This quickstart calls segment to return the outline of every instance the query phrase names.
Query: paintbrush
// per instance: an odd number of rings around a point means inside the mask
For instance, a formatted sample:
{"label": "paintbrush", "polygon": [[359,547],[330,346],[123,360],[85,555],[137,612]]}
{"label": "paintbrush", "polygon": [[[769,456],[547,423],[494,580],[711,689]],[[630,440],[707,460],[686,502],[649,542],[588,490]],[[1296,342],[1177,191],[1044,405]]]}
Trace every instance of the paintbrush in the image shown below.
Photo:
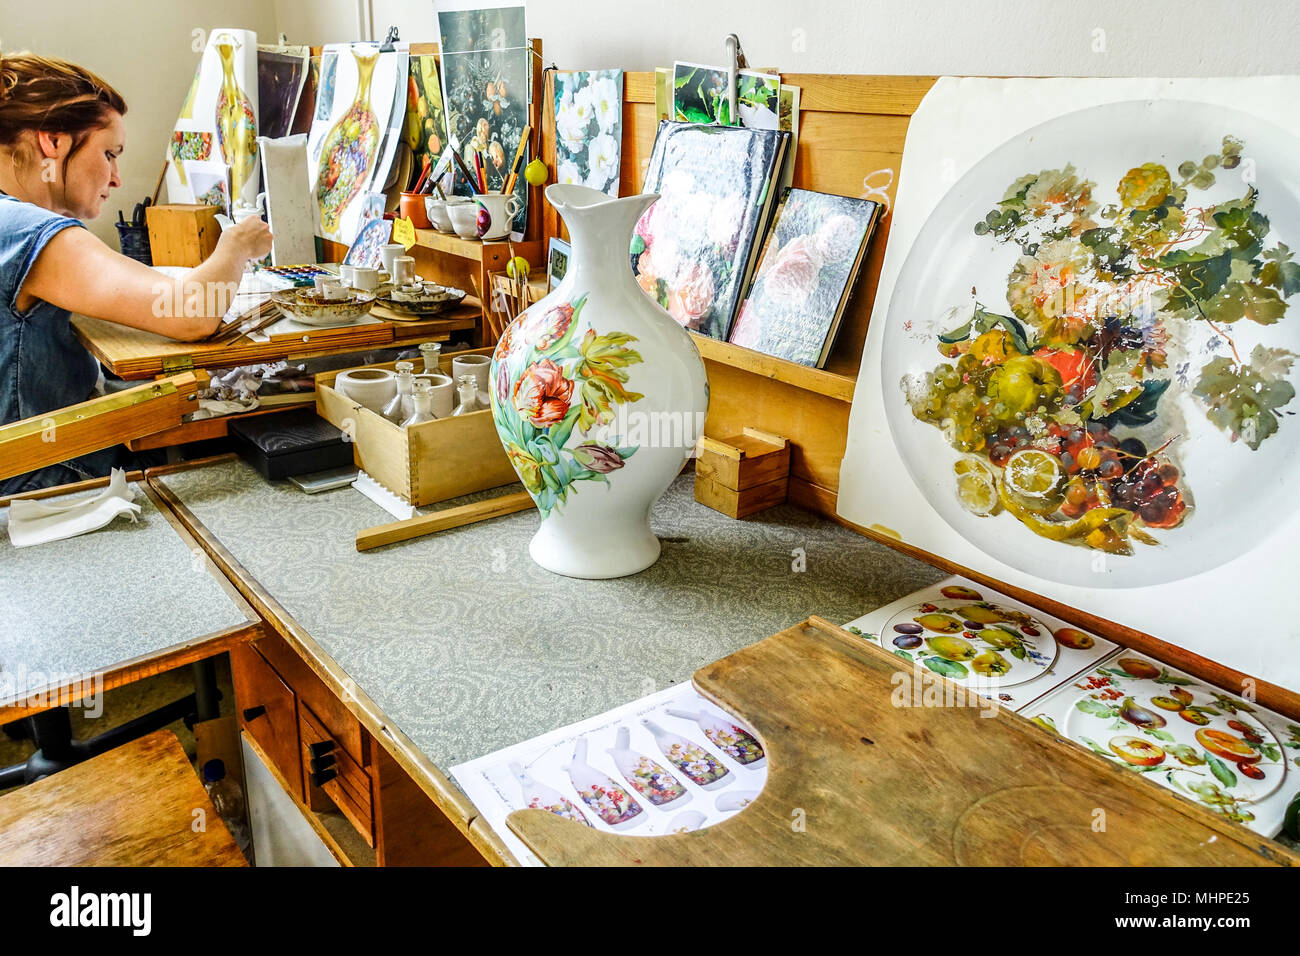
{"label": "paintbrush", "polygon": [[517,150],[510,167],[510,173],[501,191],[505,194],[510,194],[513,190],[516,183],[529,142],[532,126],[526,123],[521,133]]}
{"label": "paintbrush", "polygon": [[463,176],[474,193],[479,193],[477,180],[474,174],[459,153],[453,148],[452,153],[453,158]]}

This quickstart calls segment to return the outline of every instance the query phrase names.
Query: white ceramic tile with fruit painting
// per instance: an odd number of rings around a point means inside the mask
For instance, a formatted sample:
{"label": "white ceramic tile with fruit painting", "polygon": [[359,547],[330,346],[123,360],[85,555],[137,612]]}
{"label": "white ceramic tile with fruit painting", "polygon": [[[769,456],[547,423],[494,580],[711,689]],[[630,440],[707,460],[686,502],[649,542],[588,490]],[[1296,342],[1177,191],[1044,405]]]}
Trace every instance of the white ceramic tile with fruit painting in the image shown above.
{"label": "white ceramic tile with fruit painting", "polygon": [[860,617],[845,626],[910,663],[946,677],[1018,711],[1115,650],[1116,645],[969,580],[954,576]]}
{"label": "white ceramic tile with fruit painting", "polygon": [[1287,803],[1300,787],[1300,727],[1283,717],[1139,653],[1123,648],[1021,713],[1040,726],[1185,797],[1270,837],[1281,829]]}

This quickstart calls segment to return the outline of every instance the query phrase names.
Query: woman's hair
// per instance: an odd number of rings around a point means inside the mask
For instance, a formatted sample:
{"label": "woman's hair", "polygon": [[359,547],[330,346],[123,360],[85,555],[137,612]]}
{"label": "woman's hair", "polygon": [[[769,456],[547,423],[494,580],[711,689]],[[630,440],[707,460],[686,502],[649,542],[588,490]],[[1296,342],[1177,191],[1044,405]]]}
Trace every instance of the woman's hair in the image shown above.
{"label": "woman's hair", "polygon": [[21,154],[26,151],[20,137],[27,130],[72,134],[73,145],[64,164],[80,149],[91,132],[108,124],[112,110],[125,115],[127,105],[121,95],[96,74],[63,59],[40,56],[27,51],[13,54],[0,54],[0,146],[15,151],[14,163],[28,163],[37,157]]}

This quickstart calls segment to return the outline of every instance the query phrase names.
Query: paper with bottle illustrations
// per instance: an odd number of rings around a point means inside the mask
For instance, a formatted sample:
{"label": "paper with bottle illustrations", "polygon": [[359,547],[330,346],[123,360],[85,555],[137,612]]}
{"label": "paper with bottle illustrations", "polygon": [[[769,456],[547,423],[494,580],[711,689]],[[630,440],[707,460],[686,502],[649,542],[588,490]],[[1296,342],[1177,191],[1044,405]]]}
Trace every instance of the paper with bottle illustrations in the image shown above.
{"label": "paper with bottle illustrations", "polygon": [[[528,44],[523,3],[465,3],[458,0],[438,0],[436,5],[442,47],[441,62],[444,106],[449,138],[472,170],[474,153],[482,154],[489,192],[500,192],[510,174],[511,164],[528,121],[533,52]],[[526,229],[528,192],[526,180],[520,174],[512,194],[519,199],[520,211],[514,219],[513,232],[521,233]],[[460,195],[473,195],[468,184],[458,175],[454,192]]]}
{"label": "paper with bottle illustrations", "polygon": [[617,198],[619,190],[622,128],[623,71],[612,70],[560,72],[554,74],[554,101],[556,132],[556,183],[584,185]]}
{"label": "paper with bottle illustrations", "polygon": [[1300,723],[1278,715],[1252,700],[1206,683],[1143,654],[1122,648],[1047,696],[1019,711],[1039,726],[1216,813],[1272,838],[1278,833],[1300,777]]}
{"label": "paper with bottle illustrations", "polygon": [[1009,709],[1021,711],[1115,650],[1117,645],[966,578],[953,576],[862,616],[843,626],[897,656],[905,670],[911,668],[923,677],[934,673]]}
{"label": "paper with bottle illustrations", "polygon": [[[214,28],[210,33],[165,151],[167,196],[171,203],[207,202],[214,194],[210,180],[212,164],[225,164],[229,183],[222,192],[232,201],[254,204],[259,187],[260,172],[257,160],[258,74],[257,36],[253,31],[229,28]],[[204,163],[202,189],[197,193],[187,171],[189,162]]]}
{"label": "paper with bottle illustrations", "polygon": [[881,207],[873,201],[794,189],[787,192],[776,212],[752,284],[729,337],[729,342],[810,367],[822,367],[832,346]]}
{"label": "paper with bottle illustrations", "polygon": [[1300,626],[1288,603],[1297,568],[1300,513],[1294,508],[1300,463],[1294,359],[1300,352],[1300,262],[1300,177],[1291,158],[1300,150],[1300,79],[1278,77],[1217,80],[940,80],[910,123],[890,237],[863,355],[840,483],[838,513],[852,521],[996,578],[1164,639],[1290,689],[1300,689]]}
{"label": "paper with bottle illustrations", "polygon": [[320,59],[316,109],[308,139],[307,161],[316,235],[348,246],[355,240],[362,216],[363,198],[369,191],[382,191],[395,153],[397,136],[390,132],[400,129],[404,117],[395,112],[404,106],[409,56],[403,51],[380,53],[377,43],[327,45]]}
{"label": "paper with bottle illustrations", "polygon": [[687,832],[716,824],[740,811],[757,797],[766,781],[766,755],[749,728],[703,698],[686,681],[607,712],[451,768],[452,775],[514,855],[524,865],[542,865],[510,829],[505,819],[514,811],[536,806],[605,832],[643,836]]}
{"label": "paper with bottle illustrations", "polygon": [[759,234],[768,215],[788,135],[782,131],[752,130],[738,127],[665,122],[660,124],[642,190],[661,195],[636,225],[631,247],[633,268],[641,288],[687,329],[725,341],[752,267]]}

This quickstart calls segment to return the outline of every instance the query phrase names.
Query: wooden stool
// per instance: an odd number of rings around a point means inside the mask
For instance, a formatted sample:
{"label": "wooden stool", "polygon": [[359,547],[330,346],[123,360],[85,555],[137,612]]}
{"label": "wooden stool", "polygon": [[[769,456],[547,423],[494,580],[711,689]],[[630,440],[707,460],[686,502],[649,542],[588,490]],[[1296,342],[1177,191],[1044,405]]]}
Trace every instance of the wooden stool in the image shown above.
{"label": "wooden stool", "polygon": [[148,735],[0,797],[0,866],[246,866],[246,861],[214,807],[174,733],[163,730]]}

